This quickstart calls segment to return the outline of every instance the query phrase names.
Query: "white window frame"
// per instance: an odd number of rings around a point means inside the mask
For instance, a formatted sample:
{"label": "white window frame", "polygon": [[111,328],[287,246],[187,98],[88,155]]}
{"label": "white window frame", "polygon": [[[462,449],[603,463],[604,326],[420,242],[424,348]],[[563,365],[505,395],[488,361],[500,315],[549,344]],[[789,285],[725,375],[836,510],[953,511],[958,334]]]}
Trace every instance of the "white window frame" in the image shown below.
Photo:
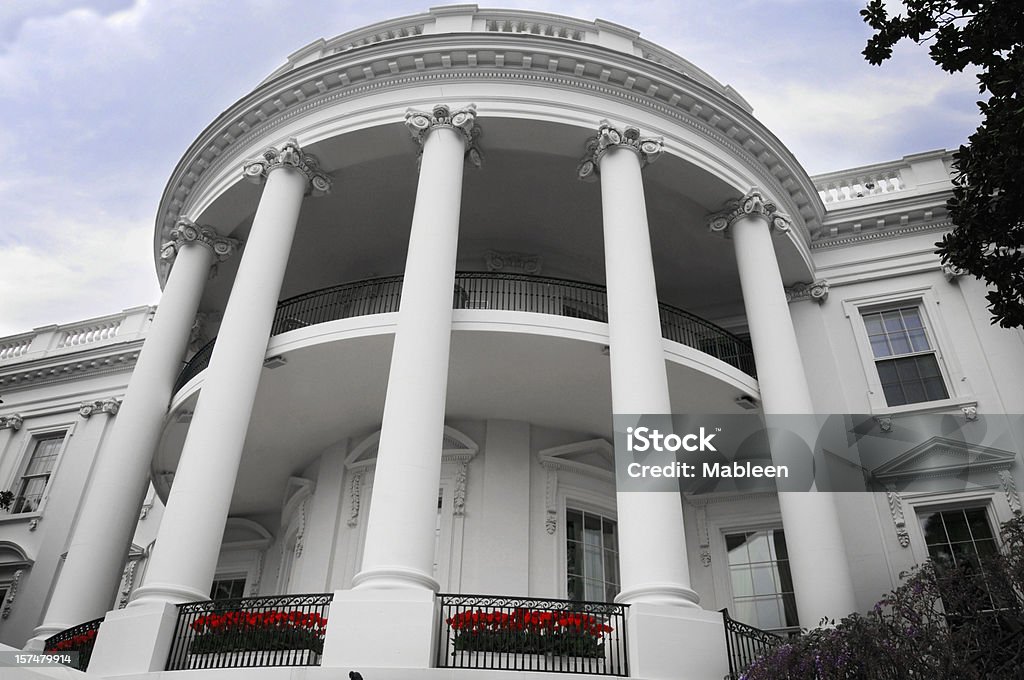
{"label": "white window frame", "polygon": [[[945,327],[937,297],[931,285],[894,291],[885,294],[848,298],[842,301],[844,312],[850,322],[864,372],[867,388],[867,395],[871,413],[884,415],[915,412],[934,412],[962,408],[969,405],[976,405],[976,398],[966,390],[966,379],[954,351],[945,351],[953,346]],[[883,391],[875,357],[871,347],[864,318],[865,314],[917,306],[920,313],[928,340],[935,357],[949,397],[942,400],[927,401],[897,406],[889,406]]]}
{"label": "white window frame", "polygon": [[54,479],[58,475],[61,464],[74,431],[74,422],[66,422],[48,426],[32,428],[24,431],[25,436],[17,458],[19,462],[4,488],[10,490],[16,495],[36,449],[37,443],[42,440],[49,439],[55,435],[63,434],[63,439],[56,456],[41,497],[39,505],[34,511],[15,513],[8,511],[0,512],[0,518],[11,520],[39,518],[43,515],[53,486]]}
{"label": "white window frame", "polygon": [[[567,543],[568,539],[567,526],[567,510],[577,510],[596,515],[614,521],[618,533],[618,518],[613,498],[608,498],[599,492],[563,483],[564,477],[559,477],[558,508],[556,564],[555,572],[559,580],[556,591],[561,599],[569,599],[568,584]],[[621,590],[621,545],[619,555],[619,573]],[[563,470],[560,475],[566,475]]]}
{"label": "white window frame", "polygon": [[936,493],[924,492],[902,494],[902,502],[906,508],[905,512],[907,531],[910,537],[910,546],[916,564],[922,564],[929,559],[925,536],[920,526],[919,514],[930,512],[984,507],[997,544],[1001,544],[999,533],[1003,523],[1014,517],[1002,489],[992,489]]}

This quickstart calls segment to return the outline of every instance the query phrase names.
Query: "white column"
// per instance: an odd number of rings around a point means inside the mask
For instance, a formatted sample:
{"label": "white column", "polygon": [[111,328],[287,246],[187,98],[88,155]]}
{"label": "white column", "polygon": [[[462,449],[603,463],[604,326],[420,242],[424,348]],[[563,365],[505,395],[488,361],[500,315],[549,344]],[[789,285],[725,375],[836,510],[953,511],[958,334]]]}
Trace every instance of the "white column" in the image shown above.
{"label": "white column", "polygon": [[171,240],[163,246],[162,258],[173,263],[158,307],[127,388],[125,397],[106,443],[102,446],[68,549],[68,553],[42,623],[35,631],[36,638],[44,638],[67,628],[102,616],[110,607],[122,575],[123,566],[147,488],[152,454],[156,447],[175,380],[179,372],[199,303],[212,262],[226,260],[234,251],[238,242],[221,236],[213,229],[181,218],[171,232]]}
{"label": "white column", "polygon": [[[740,200],[731,202],[722,212],[712,216],[709,222],[710,230],[730,235],[734,244],[744,302],[757,370],[764,414],[813,414],[814,410],[772,240],[772,232],[783,233],[789,230],[791,221],[755,188]],[[856,610],[856,603],[837,510],[831,494],[811,492],[781,492],[779,501],[795,587],[795,594],[801,626],[815,626],[824,618],[836,620]]]}
{"label": "white column", "polygon": [[[658,302],[641,170],[643,166],[657,158],[662,149],[661,139],[641,138],[638,128],[630,127],[620,130],[602,120],[597,136],[588,145],[589,154],[578,169],[582,180],[600,176],[604,232],[612,398],[614,414],[671,414]],[[618,492],[617,497],[617,518],[619,531],[621,584],[620,602],[695,606],[699,598],[690,586],[681,503],[678,493],[658,492]]]}
{"label": "white column", "polygon": [[405,121],[416,140],[422,144],[422,155],[375,472],[361,570],[352,581],[357,589],[415,588],[436,591],[439,587],[432,575],[437,498],[440,473],[450,345],[453,295],[464,164],[468,145],[475,158],[475,108],[471,106],[454,112],[441,104],[430,113],[409,111]]}
{"label": "white column", "polygon": [[318,171],[315,159],[303,153],[293,139],[280,149],[268,149],[260,158],[246,163],[244,175],[266,183],[223,317],[221,327],[176,472],[143,586],[136,592],[132,602],[162,601],[175,603],[208,599],[256,391],[302,200],[309,187],[321,193],[329,190],[329,179]]}

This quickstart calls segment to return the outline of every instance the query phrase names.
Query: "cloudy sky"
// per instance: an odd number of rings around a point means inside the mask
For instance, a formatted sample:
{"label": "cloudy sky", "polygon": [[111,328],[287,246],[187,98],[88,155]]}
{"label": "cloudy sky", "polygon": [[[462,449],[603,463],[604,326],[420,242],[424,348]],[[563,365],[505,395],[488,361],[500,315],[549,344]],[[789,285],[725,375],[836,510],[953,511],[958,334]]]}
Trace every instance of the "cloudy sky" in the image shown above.
{"label": "cloudy sky", "polygon": [[[387,18],[420,12],[441,2],[315,0],[0,0],[0,337],[159,302],[150,241],[161,190],[182,153],[207,124],[283,62],[286,55],[320,37],[329,37]],[[976,87],[972,76],[949,76],[932,65],[924,49],[906,44],[882,69],[868,65],[860,54],[869,32],[857,13],[867,0],[561,0],[499,0],[482,6],[530,8],[588,19],[601,18],[627,26],[694,62],[720,81],[734,86],[812,174],[889,160],[920,151],[959,146],[978,124]]]}

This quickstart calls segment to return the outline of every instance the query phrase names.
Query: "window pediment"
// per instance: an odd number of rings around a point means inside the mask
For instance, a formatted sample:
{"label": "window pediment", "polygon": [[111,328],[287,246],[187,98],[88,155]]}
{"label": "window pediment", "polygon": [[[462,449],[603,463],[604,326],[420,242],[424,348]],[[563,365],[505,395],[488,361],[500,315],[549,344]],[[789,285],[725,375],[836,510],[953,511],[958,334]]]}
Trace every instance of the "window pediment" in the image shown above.
{"label": "window pediment", "polygon": [[910,449],[893,460],[874,469],[872,473],[875,478],[886,484],[893,484],[910,481],[914,479],[961,476],[982,471],[996,471],[1008,469],[1016,459],[1015,453],[1001,449],[963,442],[943,437],[934,437]]}

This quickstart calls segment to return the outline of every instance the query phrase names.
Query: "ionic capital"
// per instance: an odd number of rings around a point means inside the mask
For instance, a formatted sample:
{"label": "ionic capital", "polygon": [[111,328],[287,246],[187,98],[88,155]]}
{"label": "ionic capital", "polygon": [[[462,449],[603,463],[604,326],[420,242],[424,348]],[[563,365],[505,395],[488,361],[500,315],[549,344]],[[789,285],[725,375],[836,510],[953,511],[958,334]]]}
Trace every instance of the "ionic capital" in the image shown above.
{"label": "ionic capital", "polygon": [[79,415],[84,418],[88,418],[97,413],[107,413],[113,416],[117,414],[122,401],[115,398],[107,398],[107,399],[84,403],[80,406]]}
{"label": "ionic capital", "polygon": [[5,429],[9,429],[16,431],[22,427],[23,419],[19,414],[12,414],[5,416],[0,416],[0,430]]}
{"label": "ionic capital", "polygon": [[812,300],[820,304],[824,302],[828,297],[830,284],[827,280],[821,279],[808,283],[799,283],[784,289],[788,303],[804,300]]}
{"label": "ionic capital", "polygon": [[192,243],[209,247],[218,262],[226,261],[237,249],[240,244],[238,240],[222,236],[209,226],[201,226],[185,218],[179,218],[169,235],[171,240],[163,244],[161,251],[161,260],[173,261],[179,251],[184,245]]}
{"label": "ionic capital", "polygon": [[754,187],[742,198],[728,201],[723,210],[708,216],[708,224],[710,231],[727,235],[733,226],[738,220],[746,218],[762,218],[774,233],[782,233],[788,231],[791,227],[792,223],[789,217],[784,214],[777,212],[777,206],[769,200],[765,199],[760,190]]}
{"label": "ionic capital", "polygon": [[642,137],[639,128],[630,126],[620,129],[613,126],[606,120],[601,120],[596,136],[587,141],[586,152],[578,167],[578,178],[585,181],[594,181],[599,174],[600,161],[606,152],[614,148],[624,148],[634,151],[640,159],[642,167],[656,160],[662,152],[664,146],[663,139],[659,137]]}
{"label": "ionic capital", "polygon": [[475,123],[477,114],[475,103],[454,111],[448,105],[440,104],[433,107],[431,113],[411,109],[407,110],[404,123],[419,146],[421,152],[426,139],[434,129],[443,128],[454,130],[462,135],[466,146],[465,159],[476,167],[482,166],[482,155],[478,145],[478,139],[482,131]]}
{"label": "ionic capital", "polygon": [[320,170],[319,162],[314,155],[302,151],[295,138],[291,138],[279,149],[272,147],[267,148],[259,157],[245,161],[243,165],[243,176],[257,184],[262,183],[273,170],[283,167],[290,167],[302,173],[308,179],[306,195],[312,195],[317,196],[326,194],[330,191],[332,183],[331,178]]}

